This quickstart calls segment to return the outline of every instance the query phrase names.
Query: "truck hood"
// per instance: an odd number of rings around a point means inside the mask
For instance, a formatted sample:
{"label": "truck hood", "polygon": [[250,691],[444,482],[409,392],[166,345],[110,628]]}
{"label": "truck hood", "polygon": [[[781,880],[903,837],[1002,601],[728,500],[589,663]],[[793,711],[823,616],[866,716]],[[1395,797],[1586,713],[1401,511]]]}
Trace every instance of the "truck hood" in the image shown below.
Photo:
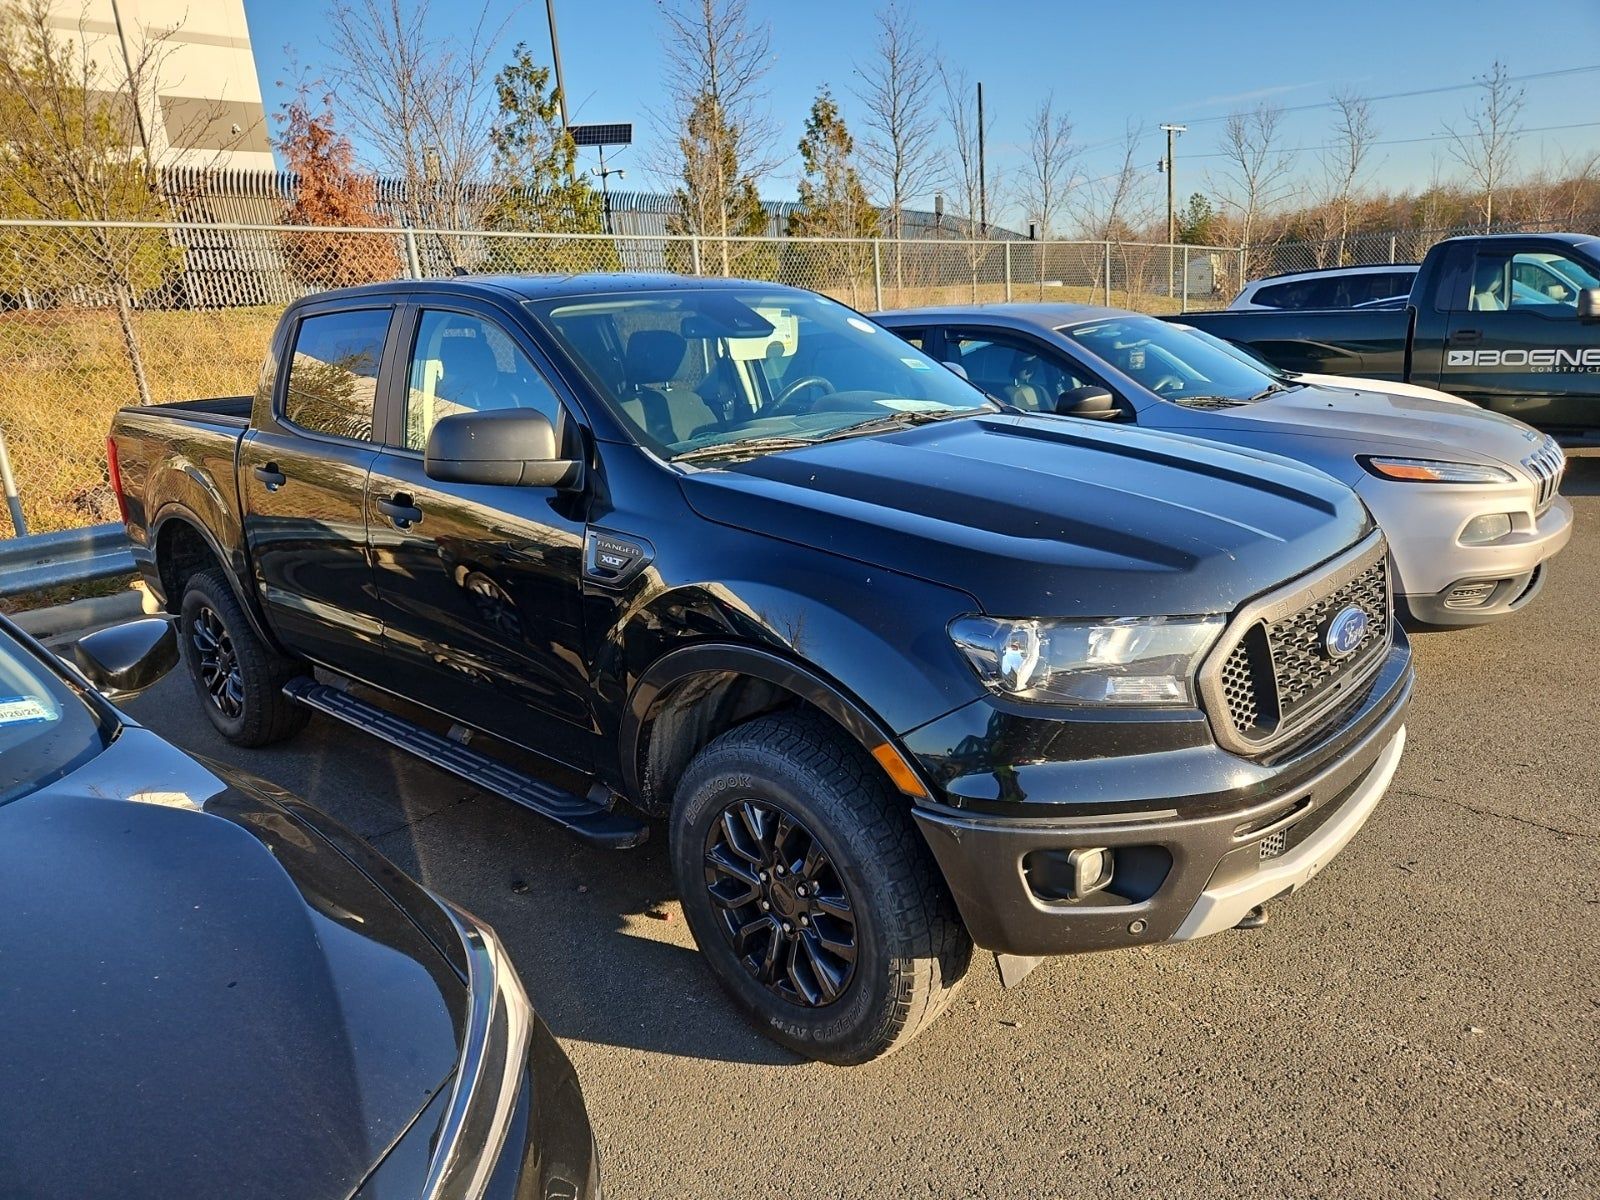
{"label": "truck hood", "polygon": [[1217,421],[1250,423],[1258,433],[1276,432],[1351,442],[1353,452],[1391,454],[1517,467],[1540,446],[1544,436],[1518,420],[1471,405],[1365,389],[1306,386],[1248,405],[1216,412]]}
{"label": "truck hood", "polygon": [[968,592],[989,613],[1008,616],[1172,615],[1223,612],[1349,548],[1370,526],[1367,511],[1351,491],[1328,477],[1269,454],[1230,450],[1198,439],[1121,427],[1110,429],[1057,417],[990,415],[949,420],[885,435],[858,437],[764,456],[720,469],[685,472],[682,485],[689,505],[705,518],[758,534],[774,536]]}
{"label": "truck hood", "polygon": [[466,1004],[465,985],[396,904],[338,851],[243,778],[223,777],[131,725],[105,751],[70,776],[0,808],[0,1004],[7,1030],[0,1040],[0,1088],[16,1099],[0,1127],[0,1172],[10,1193],[44,1197],[126,1195],[346,1198],[451,1075],[458,1057],[457,1023]]}

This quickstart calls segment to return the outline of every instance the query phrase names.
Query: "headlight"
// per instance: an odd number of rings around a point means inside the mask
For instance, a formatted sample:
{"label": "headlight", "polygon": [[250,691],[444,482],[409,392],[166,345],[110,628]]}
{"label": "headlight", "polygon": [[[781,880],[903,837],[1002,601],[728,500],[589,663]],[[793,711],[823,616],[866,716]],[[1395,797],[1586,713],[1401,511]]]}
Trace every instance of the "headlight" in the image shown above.
{"label": "headlight", "polygon": [[986,686],[998,693],[1027,701],[1090,705],[1192,705],[1193,678],[1200,659],[1218,637],[1225,620],[1220,616],[1192,618],[1118,618],[1095,623],[965,616],[951,623],[948,632]]}
{"label": "headlight", "polygon": [[1496,466],[1444,461],[1404,458],[1364,457],[1359,460],[1369,472],[1381,477],[1400,481],[1459,483],[1501,483],[1514,482],[1515,478],[1510,472]]}

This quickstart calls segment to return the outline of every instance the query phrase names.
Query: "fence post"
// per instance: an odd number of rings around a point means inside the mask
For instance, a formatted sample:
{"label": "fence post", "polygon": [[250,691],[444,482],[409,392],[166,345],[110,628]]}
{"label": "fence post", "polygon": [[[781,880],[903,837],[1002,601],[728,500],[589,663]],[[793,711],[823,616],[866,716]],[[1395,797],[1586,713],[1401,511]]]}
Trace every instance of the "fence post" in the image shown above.
{"label": "fence post", "polygon": [[406,228],[404,236],[408,271],[410,279],[421,279],[420,259],[414,229]]}
{"label": "fence post", "polygon": [[873,276],[875,304],[875,309],[879,311],[884,309],[882,279],[881,248],[881,239],[874,238],[872,243],[873,257]]}
{"label": "fence post", "polygon": [[1389,240],[1389,263],[1393,265],[1396,261],[1396,252],[1397,248],[1396,235],[1391,234]]}
{"label": "fence post", "polygon": [[702,274],[701,260],[700,237],[696,234],[691,236],[691,260],[692,274],[698,276]]}
{"label": "fence post", "polygon": [[0,429],[0,485],[3,489],[16,537],[26,537],[29,531],[22,508],[9,457],[3,429]]}
{"label": "fence post", "polygon": [[1182,279],[1181,290],[1182,298],[1180,311],[1187,311],[1189,297],[1190,261],[1190,247],[1186,244],[1183,249],[1182,262]]}
{"label": "fence post", "polygon": [[1241,246],[1238,251],[1238,288],[1242,289],[1244,285],[1247,281],[1245,275],[1247,263],[1247,247]]}
{"label": "fence post", "polygon": [[1007,302],[1012,301],[1012,243],[1006,240],[1003,244],[1004,252],[1004,297]]}
{"label": "fence post", "polygon": [[1103,265],[1105,285],[1105,302],[1108,308],[1111,304],[1111,244],[1108,240],[1103,243]]}

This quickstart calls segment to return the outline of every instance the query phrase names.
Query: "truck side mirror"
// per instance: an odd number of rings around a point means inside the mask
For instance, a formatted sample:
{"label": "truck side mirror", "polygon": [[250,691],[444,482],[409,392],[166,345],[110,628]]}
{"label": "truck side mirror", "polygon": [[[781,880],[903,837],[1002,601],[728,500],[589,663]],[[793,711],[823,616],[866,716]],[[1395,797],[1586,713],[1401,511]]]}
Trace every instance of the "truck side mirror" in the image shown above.
{"label": "truck side mirror", "polygon": [[1588,288],[1579,291],[1577,298],[1577,313],[1579,321],[1595,321],[1600,320],[1600,288]]}
{"label": "truck side mirror", "polygon": [[1094,420],[1105,420],[1117,417],[1118,412],[1113,395],[1107,388],[1093,385],[1087,385],[1062,392],[1058,398],[1055,410],[1056,414]]}
{"label": "truck side mirror", "polygon": [[92,685],[110,699],[120,699],[130,697],[146,689],[168,673],[179,660],[178,641],[172,622],[161,618],[147,618],[96,631],[78,640],[74,647],[74,662]]}
{"label": "truck side mirror", "polygon": [[544,413],[529,409],[507,409],[484,412],[459,413],[439,418],[429,432],[424,455],[424,471],[431,480],[456,483],[548,487],[574,491],[582,485],[582,462],[560,458],[556,431]]}

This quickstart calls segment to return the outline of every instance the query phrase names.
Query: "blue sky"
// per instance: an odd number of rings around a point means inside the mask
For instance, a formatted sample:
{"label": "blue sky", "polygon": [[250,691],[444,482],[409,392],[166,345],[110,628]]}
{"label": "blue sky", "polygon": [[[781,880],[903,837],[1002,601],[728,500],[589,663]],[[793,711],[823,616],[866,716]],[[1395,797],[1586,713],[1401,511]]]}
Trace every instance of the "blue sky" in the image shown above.
{"label": "blue sky", "polygon": [[[1516,76],[1600,66],[1600,0],[1547,0],[1537,5],[1467,0],[1351,0],[1310,4],[1300,0],[1137,0],[1116,4],[1063,0],[916,0],[914,11],[943,55],[982,81],[995,126],[990,152],[1002,168],[1020,165],[1027,118],[1048,91],[1073,116],[1077,141],[1089,147],[1080,169],[1084,177],[1101,176],[1118,165],[1116,145],[1128,119],[1144,121],[1152,130],[1139,158],[1152,164],[1162,151],[1153,128],[1164,121],[1191,125],[1178,148],[1179,196],[1204,189],[1225,114],[1264,98],[1285,107],[1323,103],[1341,85],[1373,96],[1470,83],[1499,57]],[[859,113],[853,65],[870,57],[874,0],[750,0],[751,12],[770,23],[773,58],[767,84],[786,162],[762,187],[767,198],[791,198],[800,163],[793,150],[816,88],[829,83],[848,121]],[[656,0],[555,0],[563,60],[574,121],[634,121],[639,139],[651,138],[650,112],[659,106],[661,21]],[[327,0],[244,0],[268,111],[287,98],[291,58],[315,74],[327,60],[318,32]],[[1520,148],[1525,163],[1600,144],[1600,69],[1526,82],[1525,128],[1589,124],[1584,128],[1525,134]],[[1459,118],[1474,93],[1463,90],[1375,102],[1372,110],[1383,141],[1428,138]],[[1452,171],[1442,140],[1378,146],[1372,179],[1395,187],[1425,185],[1437,154]],[[508,21],[504,52],[523,39],[547,60],[549,45],[543,0],[488,0],[491,22]],[[1286,115],[1287,145],[1310,148],[1327,142],[1329,112],[1313,110]],[[430,26],[447,37],[476,0],[433,0]],[[648,148],[636,146],[614,162],[628,169],[627,188],[658,184],[643,170]],[[1310,172],[1316,156],[1302,151],[1296,165]]]}

